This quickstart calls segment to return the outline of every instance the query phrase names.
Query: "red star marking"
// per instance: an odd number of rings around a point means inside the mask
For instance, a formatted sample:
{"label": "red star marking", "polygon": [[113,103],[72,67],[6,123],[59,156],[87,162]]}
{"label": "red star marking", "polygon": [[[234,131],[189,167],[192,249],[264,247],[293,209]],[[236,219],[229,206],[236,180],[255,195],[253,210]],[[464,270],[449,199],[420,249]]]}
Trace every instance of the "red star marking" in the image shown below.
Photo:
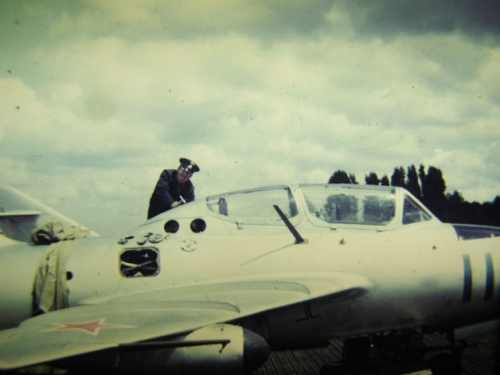
{"label": "red star marking", "polygon": [[79,330],[90,334],[95,336],[99,336],[101,329],[110,328],[137,328],[133,326],[122,325],[116,324],[109,324],[105,323],[105,318],[99,320],[77,323],[54,323],[55,327],[45,331],[70,330]]}

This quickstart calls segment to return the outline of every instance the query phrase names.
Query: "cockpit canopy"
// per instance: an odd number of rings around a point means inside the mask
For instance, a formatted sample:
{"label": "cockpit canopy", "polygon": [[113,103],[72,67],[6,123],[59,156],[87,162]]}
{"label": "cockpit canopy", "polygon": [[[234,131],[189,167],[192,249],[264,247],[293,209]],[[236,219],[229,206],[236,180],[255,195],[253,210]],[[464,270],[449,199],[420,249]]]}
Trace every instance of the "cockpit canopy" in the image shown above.
{"label": "cockpit canopy", "polygon": [[399,223],[404,225],[436,219],[421,204],[404,189],[363,185],[327,184],[305,184],[292,189],[285,185],[227,193],[206,198],[207,206],[210,210],[226,220],[248,224],[281,225],[280,220],[274,206],[278,206],[292,223],[300,216],[301,207],[311,223],[317,226],[357,226],[384,227]]}
{"label": "cockpit canopy", "polygon": [[273,206],[278,205],[288,218],[292,218],[298,215],[298,210],[294,195],[288,186],[275,186],[273,187],[262,188],[228,193],[207,198],[207,205],[210,210],[231,219],[248,224],[269,224],[273,222],[281,223],[278,214]]}
{"label": "cockpit canopy", "polygon": [[317,218],[329,224],[335,223],[352,224],[379,225],[386,225],[394,219],[395,215],[395,195],[393,190],[385,190],[347,189],[344,187],[333,185],[320,186],[313,185],[309,186],[304,186],[302,190],[307,206],[308,211]]}

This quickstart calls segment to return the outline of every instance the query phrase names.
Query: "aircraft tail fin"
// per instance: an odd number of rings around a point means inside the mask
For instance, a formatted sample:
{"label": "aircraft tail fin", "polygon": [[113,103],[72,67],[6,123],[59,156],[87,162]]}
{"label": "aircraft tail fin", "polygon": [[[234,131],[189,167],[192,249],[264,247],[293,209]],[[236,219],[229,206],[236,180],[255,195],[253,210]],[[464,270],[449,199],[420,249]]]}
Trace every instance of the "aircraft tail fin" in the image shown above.
{"label": "aircraft tail fin", "polygon": [[[46,225],[47,221],[60,222],[65,227],[69,226],[81,230],[88,231],[88,229],[54,210],[46,206],[14,188],[6,185],[0,185],[0,233],[6,237],[13,240],[25,242],[33,241],[32,235],[36,228],[42,224]],[[97,235],[92,232],[91,235]]]}

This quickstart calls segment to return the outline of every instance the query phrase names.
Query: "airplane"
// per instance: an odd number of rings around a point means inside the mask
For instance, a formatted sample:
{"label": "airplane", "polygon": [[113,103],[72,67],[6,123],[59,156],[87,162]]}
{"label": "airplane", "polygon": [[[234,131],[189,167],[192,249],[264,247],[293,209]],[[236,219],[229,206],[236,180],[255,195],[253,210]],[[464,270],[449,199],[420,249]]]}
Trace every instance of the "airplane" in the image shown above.
{"label": "airplane", "polygon": [[376,350],[381,353],[388,347],[405,355],[421,355],[421,345],[411,348],[411,341],[430,332],[447,332],[452,350],[469,337],[495,331],[499,323],[500,277],[500,227],[442,223],[413,194],[401,187],[340,184],[297,184],[256,188],[207,196],[158,215],[118,238],[103,238],[8,186],[0,187],[0,356],[0,372],[44,364],[58,368],[125,373],[195,373],[242,374],[257,370],[274,350],[310,348],[327,345],[331,339],[344,338],[344,361],[365,361]]}

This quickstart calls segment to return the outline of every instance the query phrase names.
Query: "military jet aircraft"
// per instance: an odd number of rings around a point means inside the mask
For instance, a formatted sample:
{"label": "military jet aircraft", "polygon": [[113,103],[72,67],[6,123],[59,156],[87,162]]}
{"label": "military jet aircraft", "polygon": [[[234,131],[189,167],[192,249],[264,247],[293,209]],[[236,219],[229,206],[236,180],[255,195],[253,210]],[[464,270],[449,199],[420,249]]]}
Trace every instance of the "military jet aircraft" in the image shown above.
{"label": "military jet aircraft", "polygon": [[[93,235],[86,229],[30,201],[11,188],[0,188],[0,221],[3,234],[0,251],[0,370],[11,370],[38,364],[49,364],[57,367],[109,371],[152,373],[244,373],[260,367],[271,350],[306,348],[325,345],[333,338],[345,338],[344,358],[359,359],[376,346],[382,349],[390,337],[397,337],[401,347],[406,346],[410,337],[428,332],[443,331],[456,341],[492,330],[498,322],[500,287],[500,228],[442,223],[404,188],[333,184],[303,184],[267,187],[214,195],[184,205],[152,218],[120,238],[107,239]],[[366,341],[368,346],[354,344],[358,338]]]}

